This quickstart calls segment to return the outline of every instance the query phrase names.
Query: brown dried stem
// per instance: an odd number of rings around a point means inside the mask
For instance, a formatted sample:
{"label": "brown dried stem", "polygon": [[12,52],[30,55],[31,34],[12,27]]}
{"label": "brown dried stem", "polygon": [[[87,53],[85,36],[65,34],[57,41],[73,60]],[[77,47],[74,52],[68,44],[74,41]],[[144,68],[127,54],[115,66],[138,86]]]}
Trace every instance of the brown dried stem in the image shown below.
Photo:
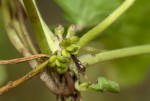
{"label": "brown dried stem", "polygon": [[35,59],[44,57],[49,58],[49,56],[45,54],[36,54],[38,55],[25,56],[27,57],[13,59],[7,60],[0,60],[0,64],[16,64],[17,63],[29,61]]}
{"label": "brown dried stem", "polygon": [[29,80],[35,76],[39,73],[40,73],[42,69],[44,69],[47,65],[49,61],[48,60],[44,62],[32,70],[28,73],[22,77],[12,82],[10,82],[0,88],[0,95],[9,90],[12,88],[13,88]]}

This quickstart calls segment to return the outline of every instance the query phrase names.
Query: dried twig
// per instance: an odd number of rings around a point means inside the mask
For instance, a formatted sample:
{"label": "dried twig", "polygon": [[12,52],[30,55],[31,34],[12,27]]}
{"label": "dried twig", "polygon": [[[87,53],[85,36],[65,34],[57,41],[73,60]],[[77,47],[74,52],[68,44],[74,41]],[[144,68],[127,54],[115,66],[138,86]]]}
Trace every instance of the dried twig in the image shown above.
{"label": "dried twig", "polygon": [[0,60],[0,64],[16,64],[17,63],[29,61],[35,59],[43,57],[49,58],[49,56],[45,54],[36,54],[38,55],[25,56],[27,57],[13,59],[7,60]]}
{"label": "dried twig", "polygon": [[0,88],[0,95],[12,88],[13,88],[27,81],[28,80],[29,80],[35,76],[39,73],[40,73],[42,69],[44,69],[47,65],[49,61],[48,60],[44,62],[32,70],[28,73],[22,77],[12,82],[7,83],[7,84]]}

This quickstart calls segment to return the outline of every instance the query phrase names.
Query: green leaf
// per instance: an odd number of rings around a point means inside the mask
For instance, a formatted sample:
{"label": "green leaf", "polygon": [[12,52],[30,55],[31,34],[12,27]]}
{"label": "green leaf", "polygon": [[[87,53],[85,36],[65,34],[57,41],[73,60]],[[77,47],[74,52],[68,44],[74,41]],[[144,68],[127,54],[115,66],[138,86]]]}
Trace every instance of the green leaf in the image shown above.
{"label": "green leaf", "polygon": [[[100,46],[99,43],[103,44],[101,46],[108,50],[116,49],[126,47],[136,46],[139,45],[150,44],[150,21],[149,17],[150,10],[149,5],[147,0],[136,0],[135,4],[126,12],[124,16],[122,16],[120,20],[112,25],[110,28],[105,31],[101,37],[97,37],[97,41],[98,46]],[[104,69],[100,71],[104,71],[105,74],[102,74],[112,79],[114,79],[118,81],[120,85],[125,87],[130,86],[134,86],[141,83],[142,81],[146,79],[149,73],[149,65],[150,55],[147,54],[147,55],[138,56],[134,57],[129,57],[122,59],[118,59],[114,61],[109,62],[108,65],[108,66],[102,68]]]}
{"label": "green leaf", "polygon": [[109,80],[103,77],[99,77],[96,83],[93,84],[89,86],[89,90],[90,89],[103,92],[104,91],[116,93],[120,92],[120,88],[118,84],[116,82],[112,81]]}
{"label": "green leaf", "polygon": [[72,23],[76,24],[79,27],[86,27],[97,24],[98,23],[114,10],[119,4],[120,3],[116,0],[92,0],[92,3],[91,0],[54,0],[63,10],[65,14],[65,18]]}

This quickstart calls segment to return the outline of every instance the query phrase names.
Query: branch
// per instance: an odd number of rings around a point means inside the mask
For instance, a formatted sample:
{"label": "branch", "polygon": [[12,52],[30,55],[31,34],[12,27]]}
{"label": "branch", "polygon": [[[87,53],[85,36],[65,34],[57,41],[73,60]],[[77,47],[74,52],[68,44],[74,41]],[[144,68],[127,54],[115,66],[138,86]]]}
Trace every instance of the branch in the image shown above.
{"label": "branch", "polygon": [[[4,18],[4,23],[8,36],[10,39],[15,48],[24,56],[27,57],[25,56],[30,56],[32,55],[28,50],[24,44],[23,44],[21,40],[17,34],[18,33],[16,29],[15,31],[15,27],[17,27],[13,25],[11,17],[10,13],[11,14],[8,3],[11,1],[7,0],[2,0],[2,7],[3,15],[5,15]],[[71,94],[72,94],[72,90],[70,90],[66,85],[64,88],[64,85],[61,85],[59,88],[53,80],[53,77],[49,75],[46,71],[43,71],[40,76],[40,78],[45,84],[54,94],[58,95],[62,95],[67,96]],[[29,62],[30,65],[33,69],[38,65],[38,61],[34,60],[30,61]],[[69,82],[72,80],[72,78],[71,78],[67,76],[67,77],[71,79],[71,80],[67,80],[68,82],[67,82],[69,86],[71,85],[69,84],[73,84]],[[54,43],[52,46],[56,47],[55,46]]]}
{"label": "branch", "polygon": [[90,54],[79,57],[80,61],[86,66],[88,66],[101,62],[110,60],[115,59],[122,58],[130,56],[140,55],[145,54],[149,54],[150,52],[150,45],[145,45],[141,46],[137,46],[126,48],[120,49],[109,51],[104,52],[96,54]]}
{"label": "branch", "polygon": [[32,70],[28,73],[22,77],[12,82],[9,82],[9,83],[5,85],[0,88],[0,95],[9,90],[12,88],[13,88],[29,80],[35,76],[39,73],[46,67],[49,62],[49,60],[48,60],[44,62]]}
{"label": "branch", "polygon": [[80,39],[79,43],[80,47],[83,47],[84,46],[99,35],[102,34],[103,31],[107,28],[116,20],[134,3],[135,0],[126,0],[112,13],[104,20],[102,20],[104,21],[100,23],[92,29],[83,35]]}
{"label": "branch", "polygon": [[43,57],[49,58],[49,56],[44,54],[36,54],[38,55],[25,56],[27,57],[13,59],[7,60],[0,60],[0,64],[16,64],[17,63],[29,61],[35,59]]}
{"label": "branch", "polygon": [[[4,21],[4,23],[8,36],[10,40],[14,46],[18,51],[19,52],[24,56],[27,57],[25,56],[30,56],[32,55],[26,47],[22,42],[18,35],[16,34],[18,33],[17,30],[14,29],[16,26],[13,25],[11,17],[11,12],[9,8],[9,2],[12,2],[7,0],[2,0],[2,9]],[[51,77],[46,73],[48,72],[43,71],[40,76],[40,78],[47,86],[50,90],[54,88],[55,84],[53,81],[52,77]],[[34,70],[35,66],[36,68],[38,64],[38,61],[34,60],[30,61],[29,60],[29,64]]]}

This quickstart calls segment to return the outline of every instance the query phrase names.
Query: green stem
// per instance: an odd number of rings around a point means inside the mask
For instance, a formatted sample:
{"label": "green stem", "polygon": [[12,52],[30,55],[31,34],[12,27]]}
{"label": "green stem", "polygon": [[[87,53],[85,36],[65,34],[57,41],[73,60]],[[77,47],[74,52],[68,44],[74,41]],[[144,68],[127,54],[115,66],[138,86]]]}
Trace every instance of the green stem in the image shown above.
{"label": "green stem", "polygon": [[120,49],[109,51],[104,52],[96,54],[90,54],[82,56],[79,58],[82,63],[86,66],[92,65],[97,63],[110,60],[115,59],[126,57],[131,56],[146,54],[150,53],[150,45],[144,45],[142,46],[137,46],[126,48]]}
{"label": "green stem", "polygon": [[58,40],[52,33],[48,28],[46,24],[44,22],[41,16],[35,3],[35,0],[23,0],[23,2],[25,6],[25,7],[30,19],[33,26],[33,28],[35,32],[36,37],[39,45],[42,52],[43,53],[47,54],[51,54],[50,50],[51,51],[54,52],[57,48],[58,50]]}
{"label": "green stem", "polygon": [[89,42],[95,38],[99,35],[107,28],[116,20],[133,4],[135,0],[125,0],[114,12],[107,17],[104,21],[100,23],[92,29],[82,36],[79,42],[80,47],[83,47],[84,46]]}

